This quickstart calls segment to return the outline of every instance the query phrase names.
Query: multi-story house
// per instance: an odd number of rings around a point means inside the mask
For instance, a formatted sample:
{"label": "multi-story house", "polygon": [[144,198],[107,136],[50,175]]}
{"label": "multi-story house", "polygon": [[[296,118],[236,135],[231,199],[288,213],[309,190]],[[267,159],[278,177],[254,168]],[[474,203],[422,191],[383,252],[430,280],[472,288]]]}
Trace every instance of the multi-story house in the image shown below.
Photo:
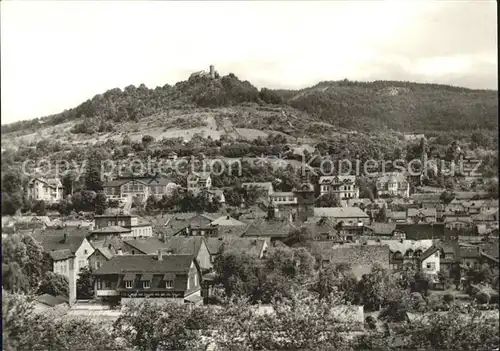
{"label": "multi-story house", "polygon": [[88,258],[93,254],[94,249],[90,243],[86,238],[86,231],[77,229],[73,230],[59,229],[61,230],[47,230],[35,235],[35,239],[40,242],[45,252],[47,252],[51,258],[53,263],[53,272],[63,275],[70,279],[70,274],[78,275],[81,269],[88,266]]}
{"label": "multi-story house", "polygon": [[[120,236],[124,238],[129,237],[151,237],[153,233],[151,224],[148,222],[140,221],[136,216],[130,215],[96,215],[94,218],[94,228],[92,232],[97,234],[101,233],[105,236],[106,233],[114,233],[112,234],[120,233]],[[114,230],[107,229],[105,228],[111,228]],[[105,238],[101,236],[101,240]]]}
{"label": "multi-story house", "polygon": [[331,193],[335,194],[341,200],[351,199],[355,199],[359,198],[359,188],[356,184],[356,176],[321,176],[319,180],[320,191],[320,195]]}
{"label": "multi-story house", "polygon": [[408,223],[433,223],[437,221],[437,215],[436,210],[435,208],[423,209],[409,208],[407,211],[407,219]]}
{"label": "multi-story house", "polygon": [[159,250],[157,256],[147,255],[120,255],[114,256],[93,273],[95,280],[95,298],[112,299],[124,302],[128,299],[144,298],[159,299],[181,303],[193,303],[198,304],[203,301],[201,294],[201,270],[193,255],[165,255]]}
{"label": "multi-story house", "polygon": [[339,222],[343,222],[344,225],[370,225],[370,218],[364,211],[357,207],[314,207],[314,217],[320,217],[331,218]]}
{"label": "multi-story house", "polygon": [[187,187],[188,191],[197,192],[203,190],[208,190],[212,187],[210,172],[195,172],[191,174],[190,174],[187,179]]}
{"label": "multi-story house", "polygon": [[297,198],[293,192],[275,192],[269,195],[269,201],[274,203],[274,205],[279,206],[292,206],[297,205]]}
{"label": "multi-story house", "polygon": [[254,188],[263,195],[267,196],[269,197],[274,191],[273,186],[271,182],[248,182],[246,183],[242,183],[241,186],[243,189],[247,190],[251,188]]}
{"label": "multi-story house", "polygon": [[124,201],[127,199],[137,197],[144,201],[151,195],[155,196],[156,198],[160,198],[164,195],[168,195],[177,185],[169,179],[158,177],[125,177],[107,182],[103,185],[104,191],[109,200],[119,200]]}
{"label": "multi-story house", "polygon": [[464,230],[469,229],[473,227],[473,220],[470,216],[464,215],[445,215],[444,219],[445,227],[452,230]]}
{"label": "multi-story house", "polygon": [[405,265],[409,265],[417,267],[418,261],[421,257],[424,252],[433,245],[433,241],[428,239],[424,240],[407,240],[403,239],[397,240],[392,239],[386,240],[380,240],[380,244],[384,245],[388,245],[391,253],[391,258],[390,262],[392,269],[397,270],[401,270]]}
{"label": "multi-story house", "polygon": [[419,269],[425,274],[431,277],[435,281],[433,282],[437,282],[437,275],[440,270],[440,258],[441,256],[439,248],[433,245],[422,253],[422,254],[419,258]]}
{"label": "multi-story house", "polygon": [[48,179],[40,178],[33,178],[28,184],[27,192],[28,194],[28,198],[35,201],[45,201],[51,203],[57,202],[63,198],[63,187],[61,181],[57,178]]}
{"label": "multi-story house", "polygon": [[377,179],[376,182],[377,195],[380,197],[400,197],[407,198],[409,197],[410,185],[406,177],[402,173],[394,172],[382,176]]}

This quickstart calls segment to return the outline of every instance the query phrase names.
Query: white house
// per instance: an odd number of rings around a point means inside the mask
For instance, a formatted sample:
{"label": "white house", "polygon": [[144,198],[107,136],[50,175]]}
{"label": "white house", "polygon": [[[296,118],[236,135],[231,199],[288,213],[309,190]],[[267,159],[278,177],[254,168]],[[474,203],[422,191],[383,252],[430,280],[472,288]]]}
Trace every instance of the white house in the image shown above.
{"label": "white house", "polygon": [[[81,269],[88,266],[88,257],[93,254],[94,249],[86,237],[86,231],[77,229],[73,230],[59,229],[57,230],[48,230],[34,237],[42,244],[44,251],[48,253],[52,259],[54,272],[65,276],[70,279],[70,274],[78,275]],[[74,261],[74,269],[70,269]]]}
{"label": "white house", "polygon": [[376,184],[377,194],[379,197],[384,196],[390,196],[388,197],[397,196],[407,198],[409,197],[410,185],[406,177],[402,173],[394,172],[382,176],[377,179]]}
{"label": "white house", "polygon": [[188,191],[196,192],[201,190],[204,189],[210,189],[212,184],[211,181],[210,173],[208,172],[195,172],[191,174],[190,174],[187,179],[187,187]]}
{"label": "white house", "polygon": [[359,198],[359,189],[356,183],[356,176],[322,176],[319,180],[320,191],[320,195],[331,193],[337,195],[340,200],[351,199],[355,199]]}
{"label": "white house", "polygon": [[151,195],[155,196],[156,198],[160,198],[164,195],[168,195],[172,188],[177,186],[175,183],[166,178],[154,177],[136,177],[134,178],[124,178],[108,181],[103,186],[106,197],[110,200],[124,200],[132,197],[138,197],[144,200]]}
{"label": "white house", "polygon": [[37,201],[42,200],[51,203],[57,202],[63,198],[63,187],[61,181],[57,178],[50,179],[38,178],[33,178],[28,184],[28,198]]}
{"label": "white house", "polygon": [[420,257],[419,261],[420,263],[420,270],[424,273],[436,279],[437,275],[440,270],[440,250],[436,246],[432,246],[424,251]]}
{"label": "white house", "polygon": [[297,203],[297,198],[293,192],[275,192],[269,195],[269,201],[271,201],[276,205],[296,205]]}

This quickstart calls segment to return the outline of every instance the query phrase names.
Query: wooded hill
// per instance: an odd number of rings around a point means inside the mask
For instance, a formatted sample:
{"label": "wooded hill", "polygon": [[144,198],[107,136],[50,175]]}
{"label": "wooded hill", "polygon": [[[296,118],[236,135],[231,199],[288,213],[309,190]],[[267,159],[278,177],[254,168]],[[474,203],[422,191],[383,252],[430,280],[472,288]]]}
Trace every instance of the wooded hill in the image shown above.
{"label": "wooded hill", "polygon": [[34,131],[44,126],[52,126],[71,121],[82,122],[90,118],[96,120],[96,132],[106,132],[111,124],[130,120],[137,121],[142,118],[158,114],[168,114],[168,110],[192,107],[216,108],[252,103],[260,105],[275,105],[285,108],[294,108],[309,115],[309,119],[327,123],[337,127],[361,131],[380,131],[388,129],[403,132],[471,131],[481,129],[496,130],[498,125],[498,92],[489,90],[475,90],[444,85],[391,81],[355,82],[346,80],[321,82],[312,87],[299,90],[282,90],[258,89],[249,82],[240,80],[233,73],[218,79],[211,79],[207,77],[191,78],[171,86],[167,85],[150,89],[143,84],[138,87],[131,85],[123,90],[116,88],[95,96],[76,107],[51,116],[2,125],[2,134],[17,132],[21,134]]}

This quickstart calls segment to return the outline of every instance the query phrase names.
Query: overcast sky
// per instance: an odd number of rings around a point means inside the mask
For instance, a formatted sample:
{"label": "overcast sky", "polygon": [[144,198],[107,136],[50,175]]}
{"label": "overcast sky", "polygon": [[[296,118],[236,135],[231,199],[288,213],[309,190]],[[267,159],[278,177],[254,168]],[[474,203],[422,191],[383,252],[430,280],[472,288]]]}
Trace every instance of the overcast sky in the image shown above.
{"label": "overcast sky", "polygon": [[181,2],[85,1],[79,2],[1,1],[1,88],[2,124],[61,112],[111,88],[144,83],[150,88],[187,79],[191,72],[206,69],[213,63],[222,76],[232,72],[243,80],[248,80],[258,87],[283,88],[299,88],[309,86],[323,80],[404,80],[441,83],[477,88],[497,89],[497,32],[496,1],[468,1],[399,1],[391,1],[228,2]]}

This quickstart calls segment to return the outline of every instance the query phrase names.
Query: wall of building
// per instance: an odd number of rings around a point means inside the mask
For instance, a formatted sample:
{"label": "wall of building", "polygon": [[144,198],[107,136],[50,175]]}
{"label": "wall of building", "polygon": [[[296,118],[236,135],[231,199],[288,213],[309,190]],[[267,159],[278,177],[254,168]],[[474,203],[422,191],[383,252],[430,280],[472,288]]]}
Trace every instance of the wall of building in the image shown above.
{"label": "wall of building", "polygon": [[204,241],[203,241],[200,247],[200,249],[197,258],[199,264],[201,269],[203,270],[212,268],[212,264],[210,258],[210,254],[206,245]]}
{"label": "wall of building", "polygon": [[93,254],[95,250],[87,239],[84,239],[82,243],[75,253],[75,269],[77,273],[84,267],[88,267],[88,258]]}
{"label": "wall of building", "polygon": [[[422,271],[427,274],[437,274],[440,270],[440,255],[439,251],[438,251],[433,254],[424,260],[422,261],[421,266]],[[430,264],[430,269],[429,267]]]}
{"label": "wall of building", "polygon": [[106,262],[107,262],[107,258],[99,251],[97,250],[89,257],[88,262],[89,260],[89,267],[93,270],[95,270],[99,268]]}

